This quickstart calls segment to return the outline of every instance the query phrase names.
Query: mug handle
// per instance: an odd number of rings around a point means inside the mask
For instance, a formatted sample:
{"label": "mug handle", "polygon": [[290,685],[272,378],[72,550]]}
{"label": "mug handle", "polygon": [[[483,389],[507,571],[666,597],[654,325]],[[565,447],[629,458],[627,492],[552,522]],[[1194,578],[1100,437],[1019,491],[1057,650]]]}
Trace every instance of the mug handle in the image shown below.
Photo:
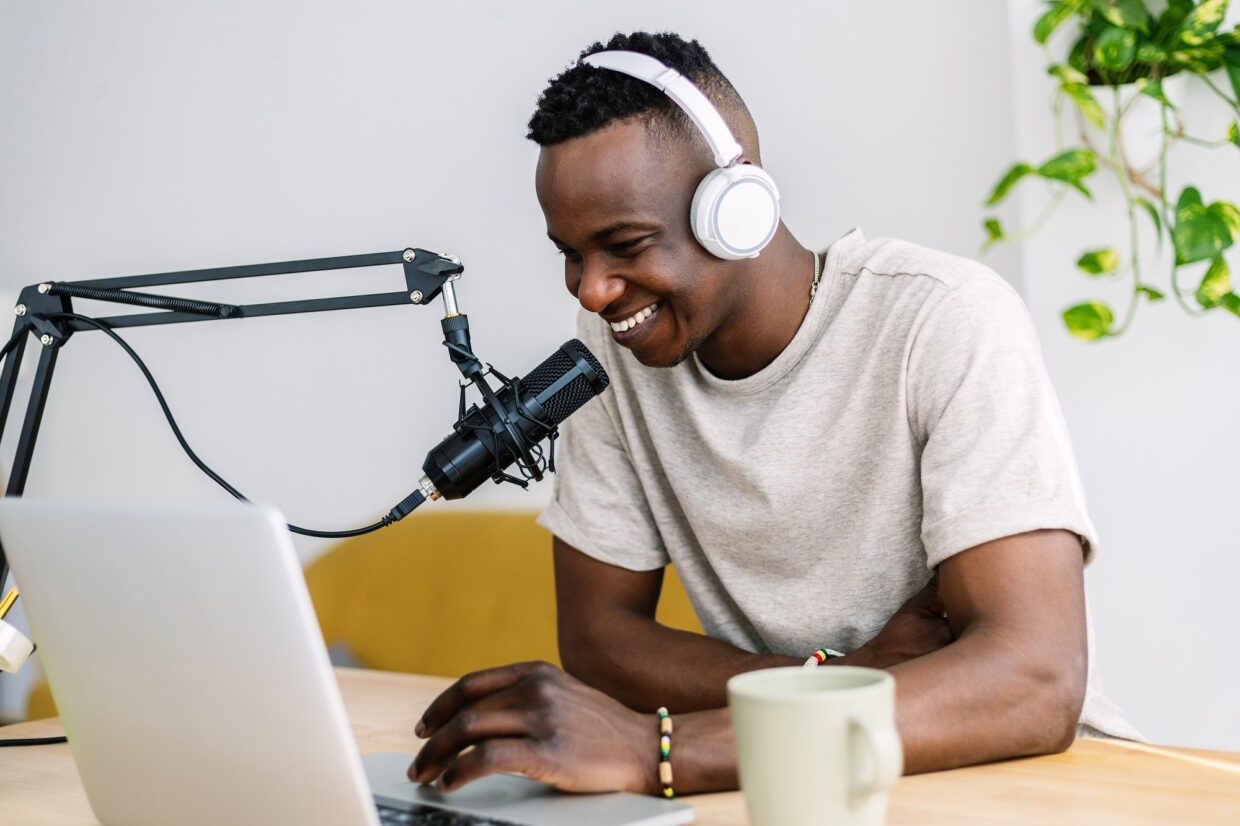
{"label": "mug handle", "polygon": [[860,783],[854,775],[850,784],[850,800],[854,806],[872,795],[883,791],[895,783],[902,773],[903,768],[902,745],[893,723],[881,724],[869,717],[857,717],[850,720],[852,731],[864,739],[872,757],[874,768],[873,779],[867,783]]}

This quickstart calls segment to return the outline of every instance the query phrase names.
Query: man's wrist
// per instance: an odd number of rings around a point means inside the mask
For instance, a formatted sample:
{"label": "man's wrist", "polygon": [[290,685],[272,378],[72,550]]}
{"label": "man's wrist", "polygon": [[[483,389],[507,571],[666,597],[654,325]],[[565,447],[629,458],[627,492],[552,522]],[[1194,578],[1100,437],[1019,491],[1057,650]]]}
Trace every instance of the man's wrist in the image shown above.
{"label": "man's wrist", "polygon": [[634,745],[634,755],[633,778],[626,786],[625,790],[644,795],[657,796],[661,795],[658,770],[659,760],[659,729],[657,715],[643,712],[633,712],[636,719],[635,723],[637,735]]}
{"label": "man's wrist", "polygon": [[[735,790],[738,786],[735,749],[729,709],[722,708],[679,715],[675,722],[676,740],[671,760],[674,768],[677,795]],[[658,786],[656,777],[656,794],[661,796],[662,792]]]}

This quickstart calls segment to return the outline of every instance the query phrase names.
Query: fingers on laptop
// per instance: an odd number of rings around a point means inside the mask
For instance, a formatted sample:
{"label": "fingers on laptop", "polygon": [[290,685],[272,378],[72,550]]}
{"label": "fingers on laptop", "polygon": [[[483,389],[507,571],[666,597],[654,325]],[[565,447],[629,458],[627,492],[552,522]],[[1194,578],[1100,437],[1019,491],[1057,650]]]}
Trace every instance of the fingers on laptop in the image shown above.
{"label": "fingers on laptop", "polygon": [[451,791],[482,776],[498,772],[518,773],[568,791],[647,791],[648,782],[656,778],[654,758],[657,751],[657,731],[647,718],[546,663],[525,663],[467,676],[439,697],[425,715],[430,736],[408,770],[409,779],[424,783],[435,781],[440,790]]}
{"label": "fingers on laptop", "polygon": [[517,773],[541,780],[552,778],[542,776],[542,770],[546,768],[548,761],[540,752],[540,744],[527,738],[496,738],[479,744],[469,751],[456,757],[439,777],[435,784],[440,791],[454,791],[469,782],[491,774],[500,773]]}
{"label": "fingers on laptop", "polygon": [[428,707],[415,727],[415,734],[419,737],[430,737],[463,707],[482,698],[510,687],[535,675],[545,675],[559,670],[547,662],[522,662],[468,674],[458,680],[435,699]]}
{"label": "fingers on laptop", "polygon": [[501,738],[539,738],[542,734],[536,714],[528,709],[512,708],[513,701],[505,691],[464,708],[439,730],[424,744],[410,767],[408,774],[411,780],[427,783],[437,779],[466,748]]}

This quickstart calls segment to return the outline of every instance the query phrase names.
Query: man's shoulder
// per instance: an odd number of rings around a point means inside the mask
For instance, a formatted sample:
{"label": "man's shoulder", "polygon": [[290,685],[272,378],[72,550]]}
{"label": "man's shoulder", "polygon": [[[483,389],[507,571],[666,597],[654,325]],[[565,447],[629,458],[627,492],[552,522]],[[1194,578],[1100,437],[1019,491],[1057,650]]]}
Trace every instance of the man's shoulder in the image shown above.
{"label": "man's shoulder", "polygon": [[965,285],[990,284],[1011,289],[1007,281],[985,264],[968,258],[903,240],[888,238],[874,238],[853,246],[840,263],[840,274],[860,280],[883,279],[931,288],[929,292],[946,293]]}

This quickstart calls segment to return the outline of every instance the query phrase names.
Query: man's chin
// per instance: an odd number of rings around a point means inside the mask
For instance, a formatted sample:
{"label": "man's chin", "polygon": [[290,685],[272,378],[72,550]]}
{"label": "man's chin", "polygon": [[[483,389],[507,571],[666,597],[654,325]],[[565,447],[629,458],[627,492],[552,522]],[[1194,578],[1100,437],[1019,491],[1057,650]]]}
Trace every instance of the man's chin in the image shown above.
{"label": "man's chin", "polygon": [[689,345],[679,351],[671,351],[664,349],[630,348],[630,351],[638,362],[646,367],[657,368],[669,368],[677,366],[689,357],[694,348]]}

